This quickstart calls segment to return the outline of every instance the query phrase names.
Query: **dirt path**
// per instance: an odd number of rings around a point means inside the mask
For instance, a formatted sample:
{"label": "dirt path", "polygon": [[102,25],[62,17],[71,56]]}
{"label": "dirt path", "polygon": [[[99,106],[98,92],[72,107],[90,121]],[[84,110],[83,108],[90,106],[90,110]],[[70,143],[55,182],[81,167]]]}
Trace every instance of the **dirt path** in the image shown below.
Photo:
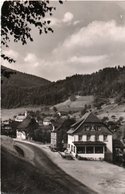
{"label": "dirt path", "polygon": [[15,143],[24,150],[25,153],[25,147],[27,147],[27,150],[30,149],[33,151],[34,155],[33,163],[34,163],[37,168],[38,168],[40,172],[45,178],[45,179],[49,179],[52,181],[52,185],[56,185],[57,186],[53,188],[53,193],[56,193],[56,189],[58,194],[59,191],[59,193],[70,194],[92,194],[97,193],[89,189],[89,188],[78,181],[71,177],[62,170],[52,162],[48,156],[46,155],[44,151],[43,151],[39,148],[33,145],[25,143],[19,142]]}
{"label": "dirt path", "polygon": [[[90,161],[70,160],[66,160],[61,157],[58,152],[51,152],[48,146],[49,145],[38,144],[31,142],[33,143],[30,142],[30,144],[33,144],[37,147],[38,147],[47,154],[47,155],[52,161],[69,175],[74,178],[76,179],[83,184],[84,184],[96,192],[100,193],[101,194],[125,194],[125,169],[121,167],[108,163],[104,161],[103,162],[97,161]],[[29,145],[29,142],[27,142],[28,143]]]}

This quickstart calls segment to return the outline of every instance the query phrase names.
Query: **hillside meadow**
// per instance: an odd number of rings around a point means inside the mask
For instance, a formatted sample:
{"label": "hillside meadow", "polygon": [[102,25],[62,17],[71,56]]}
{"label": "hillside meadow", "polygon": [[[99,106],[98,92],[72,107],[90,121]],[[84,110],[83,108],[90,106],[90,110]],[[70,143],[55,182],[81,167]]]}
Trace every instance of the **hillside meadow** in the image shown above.
{"label": "hillside meadow", "polygon": [[[116,120],[120,118],[120,117],[124,117],[123,118],[125,122],[125,103],[124,103],[120,105],[116,104],[113,99],[110,99],[110,101],[111,103],[107,105],[105,104],[103,105],[101,109],[97,110],[93,105],[93,102],[94,98],[91,94],[91,96],[78,96],[77,94],[75,101],[70,101],[72,100],[68,99],[65,101],[61,103],[56,104],[53,106],[49,106],[51,112],[54,106],[56,107],[58,111],[60,111],[64,112],[68,114],[69,113],[73,114],[74,112],[80,116],[81,115],[81,111],[84,109],[85,105],[91,105],[91,109],[97,113],[100,118],[107,117],[110,119],[108,120],[112,120],[112,116],[116,116],[115,117]],[[26,110],[28,111],[32,111],[36,112],[37,111],[41,111],[44,106],[26,106],[24,107],[15,108],[9,109],[3,109],[1,110],[1,114],[2,120],[13,119],[15,115],[25,112]],[[43,113],[45,113],[44,110]]]}

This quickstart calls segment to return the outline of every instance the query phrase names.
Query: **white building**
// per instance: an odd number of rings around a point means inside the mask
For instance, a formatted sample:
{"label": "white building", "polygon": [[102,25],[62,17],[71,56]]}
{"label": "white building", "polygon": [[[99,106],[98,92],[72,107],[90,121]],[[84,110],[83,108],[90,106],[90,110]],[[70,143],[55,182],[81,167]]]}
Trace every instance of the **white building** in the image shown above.
{"label": "white building", "polygon": [[16,134],[16,138],[20,140],[25,140],[26,138],[26,133],[23,131],[18,131],[17,129]]}
{"label": "white building", "polygon": [[20,122],[22,122],[27,116],[27,111],[24,112],[26,113],[22,113],[18,114],[15,118],[15,121]]}
{"label": "white building", "polygon": [[43,125],[46,126],[50,125],[51,123],[51,121],[52,117],[47,117],[43,119]]}
{"label": "white building", "polygon": [[97,117],[98,116],[94,115],[91,111],[91,113],[86,113],[79,121],[72,125],[70,130],[68,132],[68,144],[67,148],[68,150],[74,157],[97,160],[104,160],[102,159],[112,160],[112,154],[113,150],[112,141],[112,133],[105,124],[100,121]]}

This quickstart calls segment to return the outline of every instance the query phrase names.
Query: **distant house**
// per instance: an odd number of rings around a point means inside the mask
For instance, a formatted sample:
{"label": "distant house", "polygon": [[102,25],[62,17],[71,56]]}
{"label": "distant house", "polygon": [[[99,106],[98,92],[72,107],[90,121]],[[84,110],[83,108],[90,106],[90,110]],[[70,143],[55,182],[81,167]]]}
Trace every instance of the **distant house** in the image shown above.
{"label": "distant house", "polygon": [[52,127],[53,125],[53,130],[51,132],[51,148],[57,150],[61,151],[62,150],[66,149],[67,145],[67,137],[68,139],[67,132],[68,130],[72,123],[73,125],[74,121],[73,119],[63,119],[61,118],[59,119],[54,122],[53,121]]}
{"label": "distant house", "polygon": [[25,131],[21,131],[17,130],[16,134],[16,138],[21,140],[25,140],[26,139],[26,135]]}
{"label": "distant house", "polygon": [[38,128],[38,124],[34,118],[27,117],[27,118],[23,120],[24,121],[20,123],[20,126],[19,124],[17,128],[16,135],[17,139],[32,139],[34,132],[34,130]]}
{"label": "distant house", "polygon": [[1,135],[4,135],[9,136],[13,138],[17,137],[16,136],[16,131],[17,127],[19,124],[20,123],[12,120],[9,120],[7,121],[4,122],[4,120],[1,125]]}
{"label": "distant house", "polygon": [[5,120],[1,122],[3,123],[1,124],[5,125],[9,125],[10,124],[10,120]]}
{"label": "distant house", "polygon": [[51,124],[52,117],[47,117],[43,119],[43,125],[45,125],[46,126]]}
{"label": "distant house", "polygon": [[63,145],[61,144],[63,143],[62,140],[63,142],[62,137],[62,132],[61,128],[64,121],[63,119],[59,119],[59,120],[52,124],[53,128],[51,132],[51,148],[54,149],[58,150],[62,148]]}
{"label": "distant house", "polygon": [[105,124],[100,121],[98,117],[91,112],[90,113],[86,113],[79,121],[72,125],[69,131],[68,132],[68,143],[67,148],[70,153],[75,157],[83,158],[87,159],[100,160],[106,159],[108,160],[112,160],[113,148],[112,137],[112,133]]}
{"label": "distant house", "polygon": [[27,111],[24,112],[26,113],[22,113],[18,114],[15,118],[15,121],[20,122],[22,122],[27,116]]}

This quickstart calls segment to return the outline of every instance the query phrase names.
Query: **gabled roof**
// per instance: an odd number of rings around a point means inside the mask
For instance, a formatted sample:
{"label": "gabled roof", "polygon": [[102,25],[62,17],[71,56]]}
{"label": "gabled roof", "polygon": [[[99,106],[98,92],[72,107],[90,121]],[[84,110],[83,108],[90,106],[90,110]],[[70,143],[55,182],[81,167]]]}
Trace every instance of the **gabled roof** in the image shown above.
{"label": "gabled roof", "polygon": [[20,130],[23,130],[28,128],[29,126],[32,127],[35,125],[35,126],[39,125],[35,122],[37,121],[33,118],[28,117],[22,121],[18,126],[17,128]]}
{"label": "gabled roof", "polygon": [[[88,113],[85,113],[81,119],[79,121],[72,125],[70,129],[67,133],[70,134],[74,134],[75,133],[83,127],[81,126],[84,126],[86,124],[101,124],[104,128],[105,126],[95,114],[91,112],[86,112]],[[108,129],[108,127],[105,132],[105,134],[107,130],[107,133],[112,134]],[[99,132],[102,133],[102,130]],[[83,131],[86,133],[89,133],[87,132]],[[89,132],[90,134],[90,131]]]}
{"label": "gabled roof", "polygon": [[27,128],[31,121],[31,119],[29,118],[24,119],[20,124],[19,123],[18,129],[23,129]]}
{"label": "gabled roof", "polygon": [[61,118],[55,121],[52,122],[54,123],[52,123],[54,127],[54,128],[53,132],[57,132],[59,129],[60,131],[60,129],[65,121],[66,120]]}

